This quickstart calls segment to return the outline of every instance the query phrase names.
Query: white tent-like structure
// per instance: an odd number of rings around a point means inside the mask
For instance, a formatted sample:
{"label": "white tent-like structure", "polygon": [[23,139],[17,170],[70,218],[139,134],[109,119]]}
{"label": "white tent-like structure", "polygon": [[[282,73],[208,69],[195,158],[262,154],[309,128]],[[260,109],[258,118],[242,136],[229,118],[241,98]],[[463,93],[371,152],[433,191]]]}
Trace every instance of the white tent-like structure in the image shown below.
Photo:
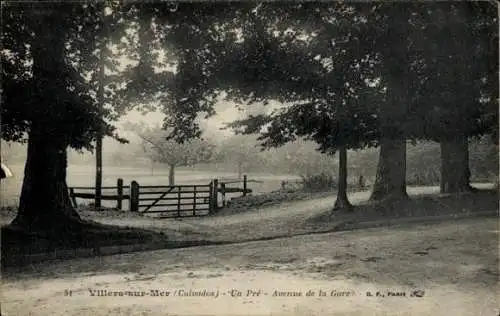
{"label": "white tent-like structure", "polygon": [[13,176],[12,172],[11,171],[5,164],[1,163],[0,179],[8,178]]}

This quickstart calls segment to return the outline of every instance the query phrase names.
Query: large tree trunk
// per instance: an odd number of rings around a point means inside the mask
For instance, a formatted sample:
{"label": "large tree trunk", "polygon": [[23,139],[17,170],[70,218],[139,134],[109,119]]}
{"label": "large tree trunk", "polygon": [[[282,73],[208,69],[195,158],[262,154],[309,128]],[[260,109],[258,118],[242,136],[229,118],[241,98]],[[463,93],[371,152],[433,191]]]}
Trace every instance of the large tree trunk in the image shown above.
{"label": "large tree trunk", "polygon": [[170,166],[169,164],[169,186],[174,186],[175,184],[175,165],[171,164]]}
{"label": "large tree trunk", "polygon": [[34,84],[32,94],[34,107],[31,116],[27,157],[19,205],[18,213],[12,224],[20,226],[29,231],[47,231],[58,235],[67,232],[74,232],[74,228],[80,225],[82,221],[70,202],[66,178],[68,136],[64,126],[65,120],[60,118],[67,114],[60,112],[66,109],[62,97],[67,84],[64,77],[65,65],[65,36],[66,28],[60,26],[60,22],[52,15],[52,9],[42,9],[32,17],[37,33],[31,49],[33,60],[32,69]]}
{"label": "large tree trunk", "polygon": [[376,201],[385,201],[396,202],[400,200],[406,200],[408,196],[406,190],[406,144],[408,116],[411,112],[412,98],[411,99],[412,82],[416,79],[411,69],[412,57],[406,50],[395,50],[384,42],[398,37],[404,47],[410,45],[409,41],[416,29],[407,23],[412,14],[411,6],[402,8],[394,7],[388,10],[395,15],[391,18],[400,26],[391,30],[382,40],[378,41],[377,49],[388,62],[384,64],[382,75],[385,79],[387,86],[384,99],[379,108],[380,130],[380,152],[375,181],[370,199]]}
{"label": "large tree trunk", "polygon": [[464,136],[459,136],[457,137],[441,141],[440,145],[441,149],[441,174],[440,189],[441,193],[453,193],[466,192],[471,190],[470,181],[469,155],[468,150],[468,139]]}
{"label": "large tree trunk", "polygon": [[73,207],[70,201],[66,179],[67,156],[66,145],[63,141],[58,141],[53,138],[47,137],[42,128],[38,128],[34,125],[29,135],[27,157],[18,213],[12,224],[20,226],[29,231],[50,231],[61,232],[72,229],[73,225],[81,223],[80,217]]}
{"label": "large tree trunk", "polygon": [[338,187],[337,198],[333,209],[334,211],[343,210],[351,211],[353,208],[347,197],[347,151],[346,147],[342,146],[339,149],[339,168],[338,183]]}
{"label": "large tree trunk", "polygon": [[377,168],[376,178],[370,199],[375,201],[384,200],[400,200],[407,199],[408,197],[406,189],[406,141],[403,137],[395,139],[381,139],[380,144],[380,151],[379,160]]}

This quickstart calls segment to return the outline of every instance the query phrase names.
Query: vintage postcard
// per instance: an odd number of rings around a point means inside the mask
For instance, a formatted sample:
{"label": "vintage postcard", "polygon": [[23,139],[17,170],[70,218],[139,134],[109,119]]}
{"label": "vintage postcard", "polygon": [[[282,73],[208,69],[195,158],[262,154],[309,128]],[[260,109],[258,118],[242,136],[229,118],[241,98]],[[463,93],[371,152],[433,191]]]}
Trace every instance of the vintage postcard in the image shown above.
{"label": "vintage postcard", "polygon": [[1,316],[45,315],[250,315],[254,316],[367,315],[499,315],[499,147],[498,4],[493,2],[253,1],[6,1],[1,3],[2,47],[0,181],[1,261]]}

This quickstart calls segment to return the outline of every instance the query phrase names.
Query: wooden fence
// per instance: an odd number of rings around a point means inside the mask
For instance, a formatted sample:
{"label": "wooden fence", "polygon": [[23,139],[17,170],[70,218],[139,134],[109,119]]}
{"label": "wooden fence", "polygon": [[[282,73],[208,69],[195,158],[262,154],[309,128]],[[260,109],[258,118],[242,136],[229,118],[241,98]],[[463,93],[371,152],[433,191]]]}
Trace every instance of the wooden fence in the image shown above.
{"label": "wooden fence", "polygon": [[163,186],[140,186],[137,182],[133,181],[131,185],[131,191],[130,210],[134,212],[147,213],[155,213],[163,217],[187,217],[208,215],[212,213],[217,209],[213,203],[213,183],[202,185],[185,185]]}
{"label": "wooden fence", "polygon": [[[103,186],[101,190],[105,192],[101,196],[101,200],[107,200],[116,201],[116,208],[121,210],[123,206],[122,201],[130,199],[130,194],[125,194],[124,191],[130,189],[130,186],[123,186],[123,179],[117,179],[117,186]],[[71,200],[74,207],[78,206],[76,198],[87,199],[95,199],[95,187],[69,187],[69,195]],[[105,193],[111,190],[117,192],[114,194],[107,194]]]}
{"label": "wooden fence", "polygon": [[[159,215],[158,217],[183,217],[200,216],[212,214],[222,207],[226,207],[226,193],[240,193],[244,196],[253,191],[247,187],[249,182],[260,182],[253,180],[247,180],[246,174],[242,180],[222,180],[214,179],[208,184],[161,186],[145,185],[141,186],[136,181],[132,181],[130,185],[124,186],[122,178],[117,180],[117,185],[112,187],[102,187],[104,194],[101,195],[102,200],[112,200],[116,201],[116,208],[120,210],[123,208],[123,200],[129,200],[129,210],[135,212]],[[77,198],[84,199],[95,199],[95,187],[70,187],[69,190],[70,199],[75,207],[77,206]],[[234,187],[236,183],[241,183],[243,187]],[[113,194],[105,194],[110,190],[114,190]],[[221,201],[217,198],[221,193]]]}
{"label": "wooden fence", "polygon": [[[228,179],[224,180],[220,180],[214,179],[214,185],[216,189],[217,187],[217,192],[221,193],[222,203],[222,207],[225,207],[227,203],[226,194],[229,193],[242,193],[242,196],[246,196],[248,193],[252,193],[252,189],[248,189],[248,182],[262,182],[260,181],[252,180],[248,180],[246,175],[244,175],[242,180],[237,179],[235,180]],[[234,187],[235,184],[242,184],[242,187]],[[217,200],[214,204],[219,205]]]}

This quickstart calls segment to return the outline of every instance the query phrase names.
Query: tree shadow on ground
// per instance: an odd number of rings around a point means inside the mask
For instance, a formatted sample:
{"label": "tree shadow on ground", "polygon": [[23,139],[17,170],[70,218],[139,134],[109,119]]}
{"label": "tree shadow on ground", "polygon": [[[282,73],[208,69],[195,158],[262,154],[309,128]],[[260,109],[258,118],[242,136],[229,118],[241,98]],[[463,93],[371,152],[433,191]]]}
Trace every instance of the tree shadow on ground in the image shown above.
{"label": "tree shadow on ground", "polygon": [[476,190],[472,192],[457,194],[437,195],[433,194],[416,196],[406,200],[392,201],[384,201],[374,202],[368,201],[354,206],[354,211],[339,211],[333,212],[329,210],[315,216],[310,217],[305,221],[305,225],[310,228],[316,227],[317,228],[328,226],[335,223],[344,222],[353,223],[367,221],[388,220],[434,216],[471,214],[486,211],[494,211],[499,209],[499,192],[495,190]]}
{"label": "tree shadow on ground", "polygon": [[[173,240],[166,234],[162,232],[134,227],[130,227],[107,225],[89,220],[85,220],[78,229],[56,231],[58,230],[28,232],[20,227],[10,224],[1,227],[1,241],[2,271],[5,271],[14,266],[20,267],[30,264],[28,260],[24,260],[24,257],[35,254],[48,254],[48,258],[55,251],[59,251],[81,249],[93,249],[111,246],[138,245],[158,245],[162,248],[179,248],[210,244],[214,244],[204,240],[180,240],[182,241]],[[69,254],[68,259],[72,259]]]}

